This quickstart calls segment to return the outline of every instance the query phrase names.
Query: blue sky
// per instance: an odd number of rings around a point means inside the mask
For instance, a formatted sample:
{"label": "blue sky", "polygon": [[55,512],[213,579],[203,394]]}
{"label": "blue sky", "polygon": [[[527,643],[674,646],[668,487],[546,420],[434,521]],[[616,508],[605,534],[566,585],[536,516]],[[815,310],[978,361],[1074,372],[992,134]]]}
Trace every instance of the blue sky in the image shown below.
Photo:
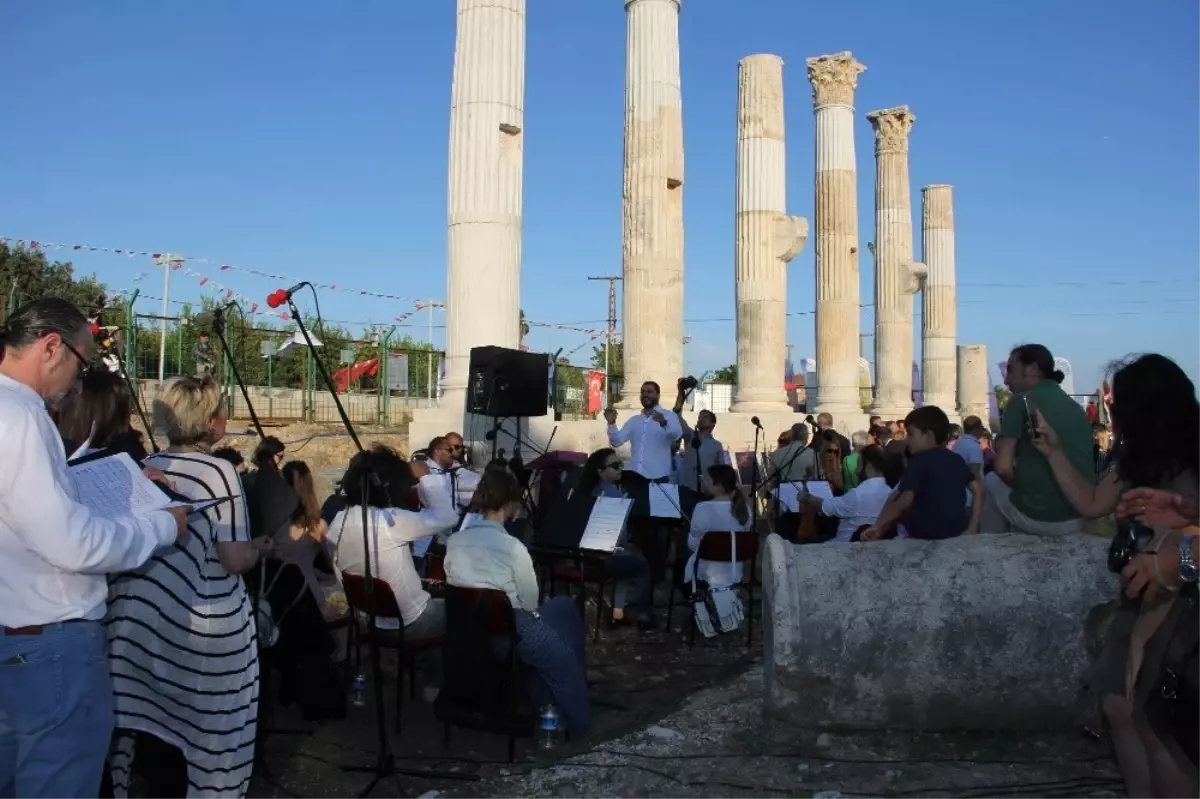
{"label": "blue sky", "polygon": [[[867,66],[857,94],[860,231],[863,246],[873,235],[873,140],[863,115],[873,109],[908,103],[918,117],[911,139],[911,168],[918,239],[920,185],[951,182],[956,187],[959,343],[986,343],[994,363],[1015,343],[1038,340],[1073,361],[1080,390],[1092,384],[1105,361],[1131,351],[1161,350],[1197,376],[1199,161],[1196,144],[1200,21],[1195,3],[1042,2],[968,3],[946,1],[807,3],[779,0],[685,0],[681,24],[686,173],[685,189],[687,366],[696,373],[734,361],[733,261],[736,64],[746,54],[771,51],[785,58],[790,212],[812,218],[813,121],[804,57],[849,49]],[[275,273],[329,281],[412,298],[444,297],[446,157],[455,14],[452,0],[158,3],[27,0],[8,5],[0,32],[0,72],[7,114],[0,135],[6,190],[0,194],[0,235],[143,250],[171,250]],[[606,288],[585,276],[620,273],[624,17],[620,0],[528,0],[523,305],[529,320],[602,328]],[[331,320],[385,322],[412,305],[327,291],[321,309]],[[94,253],[74,258],[79,267],[123,288],[148,261]],[[814,288],[812,242],[790,267],[789,311],[812,311]],[[531,347],[571,351],[586,339],[581,333],[534,329]],[[797,357],[813,351],[813,317],[790,316],[788,338]],[[263,297],[278,285],[250,274],[213,275],[247,296]],[[192,301],[202,292],[194,280],[179,278],[171,296]],[[870,303],[874,276],[862,259],[862,302]],[[138,285],[157,296],[160,277]],[[865,308],[861,332],[872,331],[871,309]],[[410,332],[426,336],[423,315]]]}

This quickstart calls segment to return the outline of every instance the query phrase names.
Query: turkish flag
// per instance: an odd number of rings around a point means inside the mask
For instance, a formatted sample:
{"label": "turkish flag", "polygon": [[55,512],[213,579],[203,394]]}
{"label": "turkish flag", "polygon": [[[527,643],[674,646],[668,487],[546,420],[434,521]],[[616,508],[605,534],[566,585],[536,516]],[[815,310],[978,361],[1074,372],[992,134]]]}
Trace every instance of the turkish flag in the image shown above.
{"label": "turkish flag", "polygon": [[587,379],[588,398],[587,405],[587,413],[598,413],[602,408],[605,378],[605,374],[600,371],[593,370],[588,372]]}

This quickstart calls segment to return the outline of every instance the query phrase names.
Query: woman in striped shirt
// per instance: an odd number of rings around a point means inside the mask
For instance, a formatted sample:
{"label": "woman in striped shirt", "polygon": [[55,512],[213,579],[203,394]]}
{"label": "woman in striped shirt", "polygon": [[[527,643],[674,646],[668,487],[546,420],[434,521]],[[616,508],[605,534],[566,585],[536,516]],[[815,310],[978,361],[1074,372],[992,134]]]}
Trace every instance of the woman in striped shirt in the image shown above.
{"label": "woman in striped shirt", "polygon": [[246,793],[254,758],[258,697],[258,649],[252,608],[241,575],[254,567],[267,541],[251,541],[247,511],[239,477],[233,465],[210,454],[211,447],[224,436],[227,416],[219,384],[207,378],[181,378],[167,385],[154,404],[155,426],[166,431],[169,448],[146,462],[170,478],[178,492],[194,500],[228,499],[189,519],[189,534],[182,544],[158,551],[145,566],[112,580],[106,621],[115,698],[117,735],[110,760],[115,795],[127,796],[133,764],[146,776],[148,796],[242,797]]}

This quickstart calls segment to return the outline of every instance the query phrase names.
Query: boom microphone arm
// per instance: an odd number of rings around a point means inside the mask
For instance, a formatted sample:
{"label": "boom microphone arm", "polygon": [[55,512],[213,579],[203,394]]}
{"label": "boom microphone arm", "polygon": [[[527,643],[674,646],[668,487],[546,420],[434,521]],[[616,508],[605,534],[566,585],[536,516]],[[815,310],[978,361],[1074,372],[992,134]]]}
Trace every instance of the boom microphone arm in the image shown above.
{"label": "boom microphone arm", "polygon": [[225,312],[231,308],[237,308],[240,313],[241,309],[236,301],[231,301],[225,305],[217,307],[213,312],[212,329],[216,335],[226,361],[229,365],[232,375],[242,394],[256,432],[260,439],[265,438],[265,434],[252,402],[247,388],[238,371],[235,358],[225,335]]}

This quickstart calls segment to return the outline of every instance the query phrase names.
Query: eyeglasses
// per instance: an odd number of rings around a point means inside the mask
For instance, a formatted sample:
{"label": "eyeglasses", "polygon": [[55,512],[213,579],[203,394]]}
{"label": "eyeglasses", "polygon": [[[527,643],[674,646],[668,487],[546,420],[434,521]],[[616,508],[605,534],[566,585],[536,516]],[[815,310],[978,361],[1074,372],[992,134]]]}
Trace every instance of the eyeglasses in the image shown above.
{"label": "eyeglasses", "polygon": [[87,377],[90,373],[92,369],[92,364],[75,348],[64,339],[60,338],[61,342],[66,349],[79,361],[80,365],[77,378],[81,380]]}

